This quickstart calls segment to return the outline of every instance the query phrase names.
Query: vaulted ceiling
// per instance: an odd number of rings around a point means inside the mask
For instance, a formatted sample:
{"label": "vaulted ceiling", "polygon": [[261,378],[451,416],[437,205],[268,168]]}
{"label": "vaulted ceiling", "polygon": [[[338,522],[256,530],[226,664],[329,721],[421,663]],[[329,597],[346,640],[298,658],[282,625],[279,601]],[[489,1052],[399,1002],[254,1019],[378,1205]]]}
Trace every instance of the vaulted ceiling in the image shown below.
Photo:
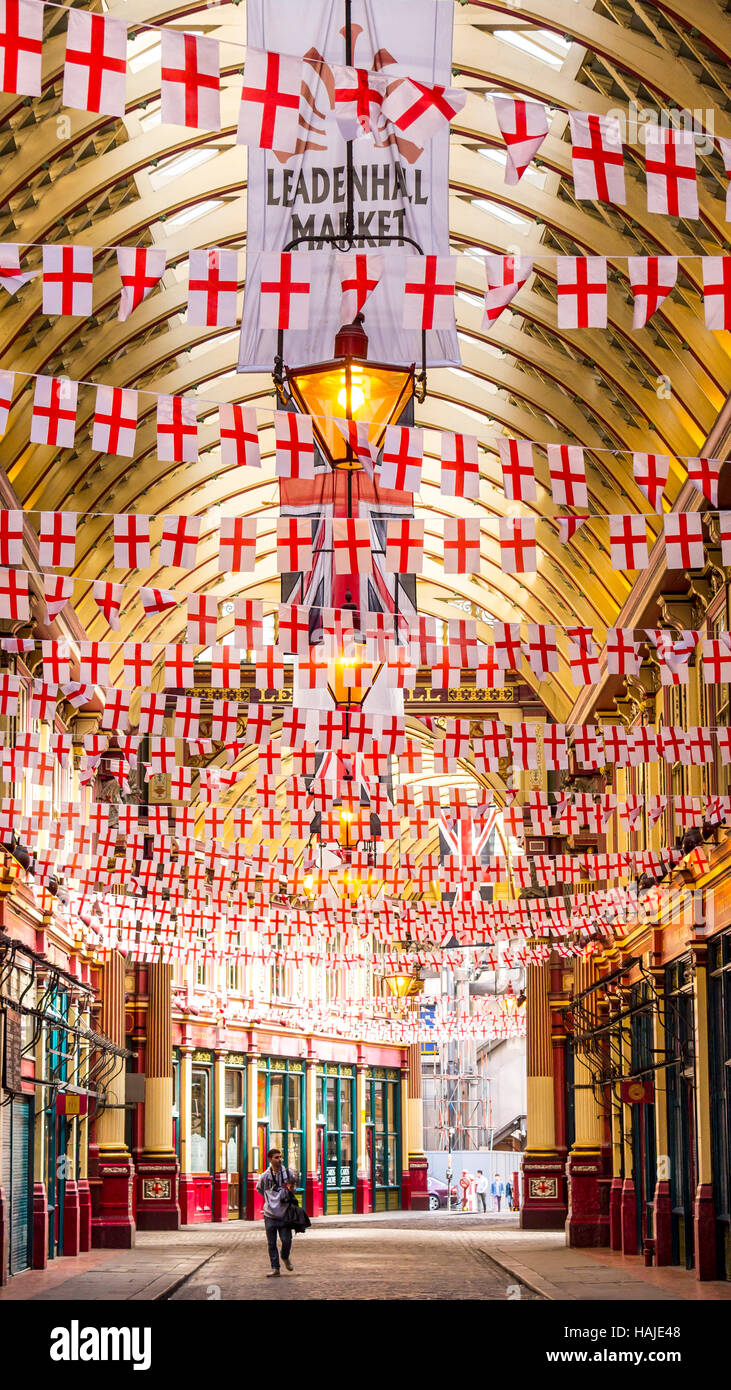
{"label": "vaulted ceiling", "polygon": [[[721,156],[710,143],[699,152],[700,222],[686,222],[646,213],[642,145],[630,122],[626,136],[627,205],[623,209],[574,200],[567,108],[594,112],[687,106],[708,135],[731,136],[727,74],[731,20],[714,0],[675,0],[674,5],[565,0],[524,0],[519,4],[477,3],[454,6],[454,69],[469,98],[453,127],[450,174],[451,240],[459,256],[457,314],[463,366],[430,371],[428,395],[415,419],[429,431],[463,429],[479,435],[484,478],[481,508],[484,520],[506,513],[494,443],[497,433],[546,442],[579,442],[586,448],[592,512],[646,511],[626,450],[654,450],[672,455],[668,500],[671,506],[684,481],[677,457],[699,453],[731,388],[730,336],[703,328],[699,259],[682,261],[677,289],[646,328],[633,333],[627,254],[720,255],[725,249],[725,181]],[[27,264],[37,266],[42,243],[165,245],[169,264],[161,286],[123,323],[116,322],[119,284],[113,250],[96,252],[93,319],[43,318],[39,279],[0,301],[1,367],[175,394],[194,393],[199,401],[201,452],[197,464],[170,465],[155,458],[154,397],[143,397],[135,460],[96,455],[91,448],[92,390],[81,391],[76,449],[61,451],[29,445],[31,381],[22,389],[0,448],[0,460],[23,507],[85,513],[78,530],[76,610],[92,638],[109,635],[90,595],[94,578],[126,579],[113,569],[110,518],[86,513],[128,511],[205,513],[197,569],[184,578],[156,567],[140,580],[182,590],[279,599],[274,538],[278,499],[271,427],[262,429],[263,470],[224,470],[216,438],[219,399],[273,406],[271,377],[236,374],[237,332],[190,328],[185,323],[187,253],[192,246],[245,246],[246,150],[234,144],[246,6],[130,2],[104,6],[130,23],[171,23],[225,40],[221,133],[197,133],[159,124],[159,35],[143,28],[134,42],[125,121],[67,110],[60,103],[65,14],[48,8],[43,98],[2,97],[1,242],[28,242]],[[470,604],[484,638],[491,618],[594,625],[612,623],[629,591],[629,577],[610,570],[606,521],[590,520],[570,546],[561,546],[553,523],[542,526],[538,574],[515,578],[501,573],[495,524],[483,527],[480,577],[444,576],[441,564],[441,518],[468,504],[439,495],[436,433],[427,433],[428,462],[416,514],[426,518],[427,556],[418,607],[441,617],[456,616],[455,603]],[[556,324],[555,254],[607,255],[611,277],[608,331],[558,331]],[[551,109],[550,132],[533,167],[515,188],[504,184],[502,143],[489,94],[499,91],[536,97]],[[488,337],[482,325],[483,252],[517,251],[536,257],[536,273]],[[217,568],[217,517],[234,506],[259,517],[259,559],[253,576],[219,576]],[[136,599],[125,615],[122,636],[132,640],[181,641],[185,609],[148,621]],[[576,695],[565,666],[542,694],[553,713],[565,716]],[[540,486],[536,516],[554,515],[550,492]]]}

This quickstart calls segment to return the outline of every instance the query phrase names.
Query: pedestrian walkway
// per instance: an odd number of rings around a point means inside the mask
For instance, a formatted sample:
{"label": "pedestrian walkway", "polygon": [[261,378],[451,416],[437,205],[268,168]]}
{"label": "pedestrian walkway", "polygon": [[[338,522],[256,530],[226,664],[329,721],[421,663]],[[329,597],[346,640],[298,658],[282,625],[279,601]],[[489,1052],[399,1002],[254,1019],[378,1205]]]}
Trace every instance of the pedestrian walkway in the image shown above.
{"label": "pedestrian walkway", "polygon": [[267,1246],[261,1222],[192,1226],[173,1233],[139,1233],[135,1247],[128,1251],[93,1251],[73,1259],[57,1259],[44,1271],[31,1271],[18,1276],[0,1291],[0,1301],[50,1301],[343,1300],[471,1300],[674,1301],[731,1299],[731,1282],[699,1284],[685,1269],[646,1269],[642,1262],[605,1251],[579,1251],[566,1248],[562,1233],[521,1232],[516,1215],[441,1213],[397,1213],[319,1218],[305,1236],[294,1238],[292,1274],[283,1270],[280,1280],[267,1280]]}

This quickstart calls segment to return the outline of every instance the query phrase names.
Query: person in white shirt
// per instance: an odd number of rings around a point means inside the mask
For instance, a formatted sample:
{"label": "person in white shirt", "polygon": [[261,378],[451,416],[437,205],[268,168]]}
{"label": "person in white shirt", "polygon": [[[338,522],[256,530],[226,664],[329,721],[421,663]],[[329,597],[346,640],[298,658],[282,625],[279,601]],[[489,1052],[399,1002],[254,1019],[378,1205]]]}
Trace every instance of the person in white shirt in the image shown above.
{"label": "person in white shirt", "polygon": [[489,1186],[486,1178],[481,1170],[477,1170],[475,1189],[477,1200],[477,1211],[486,1212],[486,1197]]}

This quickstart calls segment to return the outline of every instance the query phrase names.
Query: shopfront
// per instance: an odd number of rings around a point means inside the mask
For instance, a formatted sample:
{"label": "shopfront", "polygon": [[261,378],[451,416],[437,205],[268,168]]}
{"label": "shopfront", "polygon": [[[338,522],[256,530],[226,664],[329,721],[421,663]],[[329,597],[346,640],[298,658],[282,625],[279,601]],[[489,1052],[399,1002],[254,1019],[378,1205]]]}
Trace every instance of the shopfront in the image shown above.
{"label": "shopfront", "polygon": [[713,1165],[713,1189],[716,1224],[718,1278],[731,1279],[731,932],[726,931],[708,943],[710,1086]]}
{"label": "shopfront", "polygon": [[325,1213],[353,1212],[355,1208],[357,1144],[355,1128],[355,1069],[353,1065],[322,1063],[317,1074],[317,1180],[322,1187]]}
{"label": "shopfront", "polygon": [[665,995],[665,1025],[668,1151],[672,1221],[672,1261],[689,1269],[694,1266],[694,1237],[693,1208],[697,1179],[697,1149],[695,1103],[695,1047],[693,969],[689,955],[670,964],[666,970]]}
{"label": "shopfront", "polygon": [[225,1130],[224,1136],[226,1160],[228,1201],[227,1214],[231,1221],[245,1216],[247,1160],[246,1141],[246,1077],[245,1060],[242,1054],[231,1053],[226,1060],[224,1084]]}
{"label": "shopfront", "polygon": [[400,1071],[395,1068],[374,1067],[368,1070],[366,1084],[367,1138],[374,1211],[398,1209],[401,1204],[401,1130]]}
{"label": "shopfront", "polygon": [[193,1202],[192,1212],[187,1219],[195,1221],[209,1221],[213,1219],[214,1164],[214,1103],[213,1052],[203,1049],[193,1052],[190,1069],[190,1131],[188,1148]]}
{"label": "shopfront", "polygon": [[284,1164],[297,1172],[297,1188],[303,1191],[306,1177],[305,1086],[304,1064],[298,1059],[261,1057],[258,1062],[257,1081],[257,1131],[260,1169],[265,1168],[267,1151],[275,1147],[281,1150]]}

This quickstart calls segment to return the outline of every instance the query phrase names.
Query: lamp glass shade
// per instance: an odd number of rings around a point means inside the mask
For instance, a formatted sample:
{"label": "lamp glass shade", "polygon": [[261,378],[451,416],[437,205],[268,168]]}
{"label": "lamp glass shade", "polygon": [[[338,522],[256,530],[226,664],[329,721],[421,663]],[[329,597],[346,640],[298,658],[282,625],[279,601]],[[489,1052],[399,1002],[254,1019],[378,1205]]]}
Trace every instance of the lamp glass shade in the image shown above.
{"label": "lamp glass shade", "polygon": [[335,423],[335,419],[369,422],[368,441],[377,448],[381,445],[386,426],[398,419],[413,393],[413,369],[392,367],[355,358],[339,358],[323,364],[301,369],[287,369],[287,383],[299,410],[313,417],[314,432],[319,446],[333,467],[357,469],[361,467],[359,460],[353,457],[345,436]]}

